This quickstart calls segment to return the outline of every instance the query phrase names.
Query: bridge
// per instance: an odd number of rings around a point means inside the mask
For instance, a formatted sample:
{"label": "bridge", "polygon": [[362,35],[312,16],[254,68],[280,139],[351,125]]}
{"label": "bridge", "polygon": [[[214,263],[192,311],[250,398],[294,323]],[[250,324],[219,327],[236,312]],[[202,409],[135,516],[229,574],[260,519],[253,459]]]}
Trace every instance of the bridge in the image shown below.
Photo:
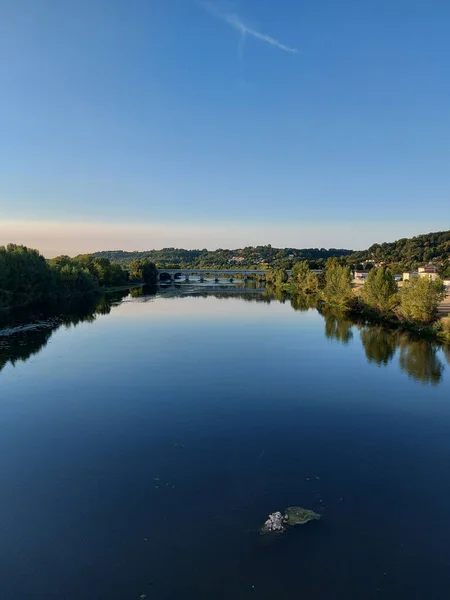
{"label": "bridge", "polygon": [[203,279],[207,276],[213,277],[217,282],[221,276],[229,279],[233,279],[239,274],[245,281],[250,277],[255,277],[261,280],[266,277],[266,270],[249,270],[227,269],[198,269],[194,268],[186,269],[167,269],[161,268],[158,272],[157,281],[174,281],[177,279],[184,279],[185,281],[189,281],[189,276],[197,276]]}
{"label": "bridge", "polygon": [[[178,279],[189,281],[189,275],[200,277],[200,281],[207,276],[214,277],[215,282],[219,280],[220,276],[225,277],[231,280],[240,275],[245,281],[250,277],[254,277],[260,281],[266,278],[267,270],[261,270],[229,269],[198,269],[194,268],[182,269],[168,269],[162,268],[158,270],[157,281],[170,281],[172,282]],[[322,270],[312,270],[310,271],[316,274],[320,274]],[[287,275],[289,278],[293,272],[290,270],[286,270]]]}

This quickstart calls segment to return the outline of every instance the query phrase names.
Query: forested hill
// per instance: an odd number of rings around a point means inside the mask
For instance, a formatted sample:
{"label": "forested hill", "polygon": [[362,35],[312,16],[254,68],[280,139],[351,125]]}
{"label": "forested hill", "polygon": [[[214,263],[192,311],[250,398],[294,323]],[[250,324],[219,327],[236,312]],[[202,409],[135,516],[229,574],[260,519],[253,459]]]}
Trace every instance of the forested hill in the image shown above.
{"label": "forested hill", "polygon": [[433,260],[440,261],[445,261],[450,259],[450,231],[443,231],[420,235],[412,238],[405,238],[389,243],[375,244],[365,251],[357,252],[348,257],[348,260],[354,262],[361,262],[367,260],[373,260],[377,262],[394,263],[400,263],[406,266],[413,267]]}
{"label": "forested hill", "polygon": [[214,251],[202,250],[190,250],[170,248],[140,252],[126,252],[121,250],[96,252],[93,256],[105,258],[122,265],[127,265],[135,258],[148,258],[158,265],[167,267],[171,265],[182,268],[188,267],[203,268],[224,268],[233,265],[245,268],[256,267],[262,265],[290,268],[295,261],[304,260],[321,263],[330,257],[349,256],[354,251],[343,249],[322,249],[315,248],[303,249],[287,248],[281,249],[268,246],[248,247],[234,250],[220,249]]}

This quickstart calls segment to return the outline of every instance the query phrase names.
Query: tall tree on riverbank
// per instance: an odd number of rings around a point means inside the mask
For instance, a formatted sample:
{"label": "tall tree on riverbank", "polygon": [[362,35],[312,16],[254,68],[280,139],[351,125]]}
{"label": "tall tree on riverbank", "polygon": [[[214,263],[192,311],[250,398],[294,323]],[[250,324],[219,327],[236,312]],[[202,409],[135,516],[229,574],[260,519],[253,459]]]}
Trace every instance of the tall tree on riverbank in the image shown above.
{"label": "tall tree on riverbank", "polygon": [[295,263],[292,269],[292,278],[293,282],[298,288],[300,292],[307,293],[316,293],[319,288],[319,282],[318,278],[316,274],[312,273],[307,262],[305,261],[300,261]]}
{"label": "tall tree on riverbank", "polygon": [[43,256],[36,250],[30,249],[25,246],[13,244],[0,247],[0,307],[23,306],[35,302],[39,302],[45,299],[48,295],[56,292],[56,285],[52,271]]}
{"label": "tall tree on riverbank", "polygon": [[383,267],[370,270],[361,295],[363,302],[370,308],[384,314],[390,314],[398,303],[398,290],[394,275],[388,268]]}
{"label": "tall tree on riverbank", "polygon": [[406,320],[416,321],[425,325],[432,323],[437,317],[439,303],[445,298],[445,288],[443,283],[440,279],[432,281],[425,277],[419,277],[409,281],[405,281],[400,291],[400,298],[399,315]]}
{"label": "tall tree on riverbank", "polygon": [[143,282],[147,284],[155,284],[157,280],[157,270],[155,264],[151,260],[147,259],[133,259],[130,264],[130,275],[132,279],[136,279]]}
{"label": "tall tree on riverbank", "polygon": [[323,298],[327,304],[334,305],[344,308],[349,308],[356,298],[353,293],[351,284],[352,278],[351,272],[349,268],[340,264],[337,259],[332,258],[327,261],[324,273],[325,282],[323,291],[322,292]]}

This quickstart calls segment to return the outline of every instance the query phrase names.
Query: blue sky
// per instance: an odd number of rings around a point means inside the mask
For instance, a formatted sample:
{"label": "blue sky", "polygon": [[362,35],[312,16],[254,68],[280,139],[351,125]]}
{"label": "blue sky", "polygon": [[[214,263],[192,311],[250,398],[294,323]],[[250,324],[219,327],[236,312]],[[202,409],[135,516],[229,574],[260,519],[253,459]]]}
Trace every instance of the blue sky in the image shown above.
{"label": "blue sky", "polygon": [[186,0],[2,0],[0,28],[0,243],[13,241],[38,244],[47,254],[107,248],[142,249],[163,246],[213,247],[263,243],[285,246],[341,246],[362,248],[374,242],[450,227],[450,3],[445,0],[241,0],[237,2],[205,2]]}

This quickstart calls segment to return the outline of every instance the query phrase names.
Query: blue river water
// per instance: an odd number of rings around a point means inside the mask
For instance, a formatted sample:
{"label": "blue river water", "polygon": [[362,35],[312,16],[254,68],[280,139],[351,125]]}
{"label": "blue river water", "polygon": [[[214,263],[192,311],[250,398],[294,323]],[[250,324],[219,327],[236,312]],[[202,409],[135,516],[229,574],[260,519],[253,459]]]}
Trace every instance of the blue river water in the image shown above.
{"label": "blue river water", "polygon": [[[445,599],[450,593],[450,352],[431,343],[371,327],[355,325],[343,318],[252,294],[175,296],[135,294],[103,306],[82,318],[41,321],[33,328],[16,327],[0,336],[0,597],[4,600],[49,599],[68,600],[254,600]],[[315,510],[323,518],[271,539],[257,532],[269,513],[295,505]]]}

